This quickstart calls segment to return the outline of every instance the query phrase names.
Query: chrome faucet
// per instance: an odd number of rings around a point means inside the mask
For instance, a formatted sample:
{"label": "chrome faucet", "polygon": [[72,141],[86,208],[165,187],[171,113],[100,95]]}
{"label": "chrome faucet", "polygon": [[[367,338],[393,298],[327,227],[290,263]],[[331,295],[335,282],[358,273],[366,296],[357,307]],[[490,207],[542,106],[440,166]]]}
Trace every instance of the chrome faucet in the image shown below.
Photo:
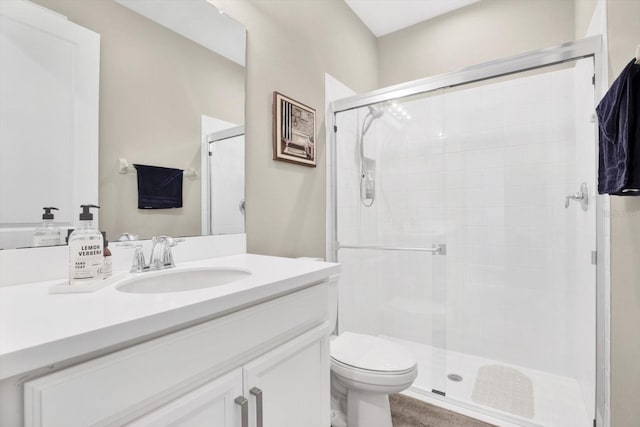
{"label": "chrome faucet", "polygon": [[137,272],[153,271],[175,267],[175,265],[171,249],[172,248],[185,239],[175,239],[169,236],[164,235],[160,236],[152,237],[152,246],[149,264],[146,264],[142,247],[142,245],[137,245],[133,260],[132,266],[130,272],[139,273]]}
{"label": "chrome faucet", "polygon": [[178,243],[171,237],[162,235],[164,236],[152,237],[152,246],[149,264],[150,270],[156,270],[168,268],[173,268],[175,265],[173,259],[171,248]]}

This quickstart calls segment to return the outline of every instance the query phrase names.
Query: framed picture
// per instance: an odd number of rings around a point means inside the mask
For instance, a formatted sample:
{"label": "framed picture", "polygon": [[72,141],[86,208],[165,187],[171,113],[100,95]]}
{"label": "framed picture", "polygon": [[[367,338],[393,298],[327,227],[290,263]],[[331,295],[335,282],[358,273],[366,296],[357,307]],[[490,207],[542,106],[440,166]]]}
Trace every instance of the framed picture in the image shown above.
{"label": "framed picture", "polygon": [[295,163],[316,168],[315,111],[316,110],[276,92],[274,92],[273,154],[273,159],[283,161]]}

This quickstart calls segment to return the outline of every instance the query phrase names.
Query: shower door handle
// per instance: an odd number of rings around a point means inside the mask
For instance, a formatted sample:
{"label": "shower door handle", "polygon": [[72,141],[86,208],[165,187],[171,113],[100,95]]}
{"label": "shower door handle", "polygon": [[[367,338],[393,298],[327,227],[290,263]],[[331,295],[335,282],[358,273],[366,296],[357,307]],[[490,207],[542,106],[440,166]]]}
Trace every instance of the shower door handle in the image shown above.
{"label": "shower door handle", "polygon": [[447,253],[447,248],[446,244],[434,244],[432,247],[433,251],[432,254],[435,255],[446,255]]}
{"label": "shower door handle", "polygon": [[348,245],[337,243],[337,249],[360,249],[369,250],[392,251],[424,252],[429,252],[435,255],[446,255],[447,251],[446,248],[446,244],[433,244],[431,248],[417,247],[394,247],[390,246],[368,245]]}

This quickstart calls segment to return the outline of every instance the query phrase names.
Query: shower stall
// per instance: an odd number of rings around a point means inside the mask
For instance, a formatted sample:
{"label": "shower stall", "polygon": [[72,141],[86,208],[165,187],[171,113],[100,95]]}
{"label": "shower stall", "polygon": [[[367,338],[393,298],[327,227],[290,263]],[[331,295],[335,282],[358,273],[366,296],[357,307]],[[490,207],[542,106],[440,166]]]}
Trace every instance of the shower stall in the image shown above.
{"label": "shower stall", "polygon": [[408,393],[431,402],[441,402],[524,426],[590,427],[605,404],[602,384],[596,385],[596,366],[603,366],[603,345],[595,329],[603,330],[602,295],[597,295],[598,270],[603,262],[604,235],[603,200],[596,195],[597,171],[597,129],[594,112],[601,58],[601,39],[597,37],[471,67],[462,71],[408,83],[335,101],[331,104],[334,134],[329,151],[331,202],[329,256],[343,266],[339,289],[339,332],[351,331],[384,337],[407,347],[418,359],[419,375]]}

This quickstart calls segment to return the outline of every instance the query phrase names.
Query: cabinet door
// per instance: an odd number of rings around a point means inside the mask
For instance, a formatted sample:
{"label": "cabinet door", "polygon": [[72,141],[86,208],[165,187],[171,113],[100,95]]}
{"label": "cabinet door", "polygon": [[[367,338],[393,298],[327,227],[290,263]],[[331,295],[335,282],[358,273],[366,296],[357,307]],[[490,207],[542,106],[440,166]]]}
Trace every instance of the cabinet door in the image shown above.
{"label": "cabinet door", "polygon": [[192,427],[212,426],[221,427],[240,427],[240,407],[233,402],[235,398],[242,395],[242,369],[238,368],[230,373],[209,382],[129,424],[130,427],[163,427],[167,426]]}
{"label": "cabinet door", "polygon": [[[259,427],[326,427],[330,426],[329,383],[329,322],[296,338],[249,363],[244,366],[244,388],[245,396],[249,401],[249,425]],[[260,413],[260,407],[262,407],[263,426],[259,425]]]}

